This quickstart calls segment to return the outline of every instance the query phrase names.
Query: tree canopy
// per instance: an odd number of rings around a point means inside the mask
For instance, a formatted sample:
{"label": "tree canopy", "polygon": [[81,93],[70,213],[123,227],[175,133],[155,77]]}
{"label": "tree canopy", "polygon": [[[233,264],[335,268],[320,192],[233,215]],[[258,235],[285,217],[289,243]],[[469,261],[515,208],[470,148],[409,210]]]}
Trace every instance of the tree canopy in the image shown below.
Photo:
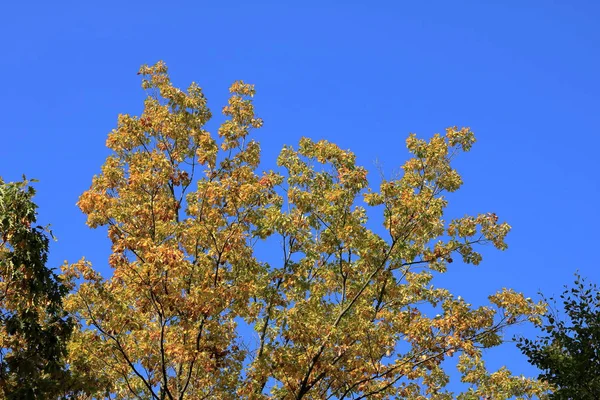
{"label": "tree canopy", "polygon": [[[553,306],[544,316],[543,335],[534,340],[520,337],[518,346],[532,364],[541,370],[540,378],[552,384],[555,388],[551,396],[552,399],[566,399],[590,400],[600,398],[600,292],[596,284],[588,284],[585,279],[577,275],[573,287],[567,289],[559,296],[562,303],[562,311]],[[556,304],[556,300],[552,298],[547,300],[549,304]]]}
{"label": "tree canopy", "polygon": [[[595,287],[584,290],[582,282],[563,296],[572,327],[546,314],[548,336],[535,343],[524,338],[519,346],[534,364],[546,371],[538,380],[513,375],[505,368],[488,372],[483,359],[485,349],[502,344],[505,327],[527,321],[539,324],[546,307],[507,288],[490,296],[488,306],[475,307],[434,283],[434,275],[446,272],[455,258],[477,266],[483,259],[477,247],[486,243],[504,251],[510,226],[492,212],[445,221],[446,194],[458,190],[463,182],[451,163],[460,152],[468,152],[476,139],[469,128],[452,127],[426,141],[411,133],[405,143],[412,157],[403,164],[401,176],[370,186],[353,153],[328,142],[302,138],[297,147],[285,146],[278,157],[276,169],[265,169],[253,131],[264,124],[253,112],[254,86],[240,81],[230,86],[231,98],[222,111],[226,118],[214,136],[205,127],[212,116],[200,87],[193,82],[185,92],[172,85],[163,62],[139,69],[148,95],[141,116],[121,115],[106,144],[113,151],[78,202],[91,228],[106,226],[113,249],[108,261],[113,274],[105,279],[86,260],[64,265],[61,277],[46,266],[50,231],[36,224],[35,192],[28,182],[0,183],[0,389],[6,399],[48,398],[231,399],[383,399],[399,397],[409,399],[545,398],[552,383],[558,388],[554,398],[594,398],[596,392],[598,309],[599,295]],[[456,394],[447,390],[449,375],[441,363],[454,356],[466,390]],[[368,221],[375,211],[383,213],[383,230]],[[257,250],[258,245],[269,248],[269,256]],[[585,385],[574,383],[586,375]],[[243,329],[254,328],[252,337]]]}
{"label": "tree canopy", "polygon": [[35,193],[28,181],[6,183],[0,177],[0,392],[5,399],[28,399],[57,398],[70,389],[76,390],[65,361],[67,342],[74,326],[62,306],[62,301],[68,290],[53,271],[46,267],[50,234],[46,228],[36,225],[36,206],[32,199]]}
{"label": "tree canopy", "polygon": [[[105,385],[97,391],[117,398],[190,399],[267,399],[383,399],[388,398],[477,399],[485,395],[496,399],[542,397],[549,387],[540,381],[510,375],[509,370],[487,371],[482,356],[484,349],[501,344],[504,327],[525,321],[537,322],[545,307],[509,289],[491,295],[489,306],[475,307],[444,289],[433,285],[434,274],[445,272],[455,257],[475,266],[483,260],[476,246],[488,243],[503,251],[510,227],[491,212],[444,222],[445,194],[459,189],[463,181],[450,163],[459,153],[469,151],[475,140],[470,129],[452,127],[426,141],[411,134],[405,143],[412,156],[403,166],[403,176],[369,187],[366,169],[356,164],[356,155],[329,142],[303,138],[297,147],[285,146],[277,159],[277,169],[269,170],[261,165],[260,146],[251,133],[264,123],[253,111],[254,86],[240,81],[230,86],[231,98],[222,111],[226,118],[214,135],[205,128],[211,116],[202,90],[193,82],[185,92],[172,85],[164,62],[139,69],[147,95],[141,116],[121,115],[106,144],[113,151],[78,202],[90,227],[107,227],[112,249],[109,261],[113,274],[105,279],[85,260],[63,267],[72,290],[65,305],[81,327],[68,345],[72,369],[79,374],[92,374]],[[445,359],[458,356],[458,368],[468,389],[462,394],[445,391],[449,378],[441,364]],[[377,210],[383,213],[383,230],[370,226],[368,215]],[[260,259],[257,243],[269,245],[269,260]],[[240,325],[254,328],[254,337],[240,334]]]}

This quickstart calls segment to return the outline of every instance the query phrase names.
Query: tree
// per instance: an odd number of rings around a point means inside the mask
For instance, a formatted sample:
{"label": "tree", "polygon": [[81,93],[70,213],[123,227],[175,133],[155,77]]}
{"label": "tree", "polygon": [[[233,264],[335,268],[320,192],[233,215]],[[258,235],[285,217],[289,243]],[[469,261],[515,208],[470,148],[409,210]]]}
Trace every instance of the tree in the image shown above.
{"label": "tree", "polygon": [[[227,119],[213,136],[204,128],[211,117],[202,90],[193,82],[186,92],[172,86],[164,63],[140,68],[148,95],[142,116],[119,115],[117,128],[110,133],[106,144],[113,152],[78,203],[91,227],[107,226],[112,246],[112,276],[104,280],[86,260],[63,267],[67,279],[84,279],[67,302],[83,328],[69,348],[107,383],[105,390],[118,398],[187,399],[260,399],[423,398],[449,399],[457,397],[444,390],[449,378],[440,365],[444,359],[459,354],[458,366],[469,389],[459,399],[477,399],[486,394],[496,399],[543,394],[548,387],[535,380],[512,376],[505,368],[490,374],[482,361],[482,349],[500,344],[504,327],[527,320],[536,321],[545,308],[508,289],[490,296],[491,306],[474,308],[464,300],[430,284],[435,273],[442,273],[457,255],[466,263],[479,264],[482,258],[474,246],[488,242],[503,250],[510,226],[491,213],[461,218],[445,224],[442,218],[447,202],[443,193],[457,190],[463,181],[449,163],[457,153],[469,150],[475,139],[469,128],[450,128],[426,142],[410,134],[406,144],[413,157],[404,164],[402,177],[383,181],[376,192],[368,188],[367,171],[356,164],[354,154],[328,142],[302,138],[297,149],[286,145],[277,160],[279,171],[260,171],[260,146],[251,136],[251,131],[262,126],[253,109],[254,86],[239,81],[230,86],[231,97],[223,112]],[[384,210],[383,234],[369,228],[367,208]],[[241,323],[255,328],[254,341],[245,340],[238,327]],[[257,243],[271,248],[267,261],[258,258]],[[425,304],[439,313],[428,315]]]}
{"label": "tree", "polygon": [[66,345],[73,327],[62,306],[62,301],[68,290],[60,281],[55,273],[45,265],[48,257],[49,231],[40,226],[35,226],[37,206],[32,201],[35,191],[26,181],[7,183],[0,178],[0,392],[5,399],[28,399],[55,398],[63,394],[73,383],[65,363]]}
{"label": "tree", "polygon": [[[545,314],[543,330],[546,334],[534,340],[519,338],[518,346],[528,358],[530,363],[541,370],[540,378],[552,384],[555,388],[550,397],[554,399],[565,399],[590,400],[600,398],[600,292],[596,284],[587,284],[581,276],[576,275],[574,287],[565,290],[560,296],[562,300],[564,313],[562,313],[554,307]],[[548,303],[556,304],[555,298],[549,298]]]}

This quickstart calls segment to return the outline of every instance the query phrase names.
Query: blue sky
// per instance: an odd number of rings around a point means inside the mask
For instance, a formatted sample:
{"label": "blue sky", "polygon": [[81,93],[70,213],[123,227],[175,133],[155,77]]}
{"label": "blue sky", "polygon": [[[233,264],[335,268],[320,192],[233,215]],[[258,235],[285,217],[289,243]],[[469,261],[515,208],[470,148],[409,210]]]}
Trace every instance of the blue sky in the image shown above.
{"label": "blue sky", "polygon": [[[599,283],[598,243],[600,179],[599,134],[600,72],[600,3],[593,1],[502,1],[256,2],[115,2],[3,2],[0,6],[0,74],[2,78],[0,172],[6,181],[18,179],[22,174],[39,179],[40,221],[51,224],[59,241],[52,246],[51,265],[86,257],[105,273],[109,249],[105,230],[89,230],[75,204],[108,153],[104,146],[107,133],[115,126],[117,113],[140,113],[144,96],[137,73],[140,64],[166,60],[175,84],[185,87],[194,80],[204,89],[217,120],[230,84],[239,78],[257,85],[256,108],[266,125],[256,133],[262,144],[265,166],[270,167],[283,144],[296,144],[301,136],[333,141],[356,152],[360,161],[377,179],[376,159],[388,175],[397,170],[407,156],[404,141],[409,131],[427,137],[452,125],[472,127],[478,140],[471,153],[461,156],[457,163],[466,185],[451,197],[450,215],[493,211],[513,226],[506,253],[485,248],[483,265],[475,267],[456,264],[441,283],[475,304],[485,303],[486,296],[503,287],[511,287],[535,298],[538,289],[549,295],[560,292],[577,271]],[[518,352],[507,349],[490,353],[491,366],[508,365],[514,372],[535,373]]]}

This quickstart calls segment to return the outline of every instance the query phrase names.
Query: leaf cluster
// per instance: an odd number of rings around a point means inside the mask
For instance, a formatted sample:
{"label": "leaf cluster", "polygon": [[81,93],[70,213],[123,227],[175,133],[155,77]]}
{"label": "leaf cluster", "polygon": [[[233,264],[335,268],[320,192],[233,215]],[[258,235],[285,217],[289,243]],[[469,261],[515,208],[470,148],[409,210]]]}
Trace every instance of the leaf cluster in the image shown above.
{"label": "leaf cluster", "polygon": [[528,358],[530,362],[541,370],[540,378],[552,384],[556,388],[550,398],[557,399],[579,399],[583,400],[600,398],[600,292],[596,284],[588,282],[577,273],[573,288],[567,288],[559,297],[562,307],[562,311],[556,308],[556,299],[551,297],[547,302],[555,305],[544,316],[544,322],[541,327],[543,335],[534,340],[519,337],[518,347]]}
{"label": "leaf cluster", "polygon": [[62,307],[62,301],[69,289],[62,284],[59,277],[50,269],[46,267],[51,232],[46,228],[36,224],[36,206],[32,199],[35,191],[24,177],[22,182],[5,182],[0,179],[0,393],[7,399],[55,398],[63,393],[73,382],[66,366],[66,344],[73,330],[73,323]]}

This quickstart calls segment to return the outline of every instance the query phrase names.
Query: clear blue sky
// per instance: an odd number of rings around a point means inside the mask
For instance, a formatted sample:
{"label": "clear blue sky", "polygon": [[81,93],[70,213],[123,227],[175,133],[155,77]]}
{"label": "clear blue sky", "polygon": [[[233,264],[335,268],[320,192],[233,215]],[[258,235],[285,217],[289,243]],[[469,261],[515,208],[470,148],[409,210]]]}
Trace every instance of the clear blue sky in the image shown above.
{"label": "clear blue sky", "polygon": [[[117,113],[139,113],[144,96],[136,71],[141,64],[165,59],[175,84],[186,87],[193,79],[203,87],[216,116],[227,98],[228,85],[239,78],[257,85],[256,107],[266,126],[256,133],[263,146],[266,166],[272,166],[281,145],[297,143],[300,137],[325,138],[357,152],[359,162],[373,171],[376,158],[388,174],[398,169],[407,156],[403,140],[410,131],[426,137],[451,125],[471,126],[479,142],[457,161],[466,185],[451,197],[451,215],[493,211],[512,225],[508,250],[502,253],[486,249],[481,267],[457,265],[440,282],[477,305],[501,287],[512,287],[535,298],[538,289],[548,294],[559,293],[577,271],[599,283],[598,241],[600,194],[600,112],[600,3],[595,1],[471,1],[289,2],[117,1],[2,2],[0,9],[0,75],[2,79],[0,173],[6,180],[17,180],[22,174],[39,179],[40,221],[51,224],[59,241],[52,246],[51,266],[86,256],[104,273],[109,249],[105,230],[89,230],[75,204],[108,153],[104,146],[107,133],[115,126]],[[515,372],[535,373],[518,352],[506,350],[490,353],[492,366],[507,365]]]}

